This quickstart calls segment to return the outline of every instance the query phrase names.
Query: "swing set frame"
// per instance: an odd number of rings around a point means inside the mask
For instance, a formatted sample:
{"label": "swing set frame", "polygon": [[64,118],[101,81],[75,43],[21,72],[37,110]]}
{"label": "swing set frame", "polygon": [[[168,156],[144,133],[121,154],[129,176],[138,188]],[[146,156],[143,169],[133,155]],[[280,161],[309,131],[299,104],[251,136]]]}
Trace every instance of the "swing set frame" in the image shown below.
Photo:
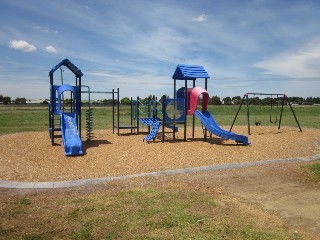
{"label": "swing set frame", "polygon": [[[295,113],[292,107],[292,105],[288,98],[286,94],[272,93],[245,93],[243,97],[236,114],[229,131],[231,132],[232,129],[240,111],[243,104],[247,105],[246,106],[247,120],[248,131],[248,135],[251,135],[250,121],[250,117],[249,96],[270,96],[271,100],[270,107],[270,122],[273,123],[277,123],[278,121],[278,129],[280,129],[283,112],[283,108],[285,104],[289,105],[291,111],[294,117],[300,132],[302,132],[302,130]],[[273,105],[273,101],[275,95],[277,99],[276,112],[276,117],[274,121],[272,119]],[[278,119],[278,115],[279,101],[281,101],[281,107],[279,121]],[[257,126],[261,124],[261,120],[259,123],[256,119],[256,108],[255,111],[255,125],[258,125]]]}

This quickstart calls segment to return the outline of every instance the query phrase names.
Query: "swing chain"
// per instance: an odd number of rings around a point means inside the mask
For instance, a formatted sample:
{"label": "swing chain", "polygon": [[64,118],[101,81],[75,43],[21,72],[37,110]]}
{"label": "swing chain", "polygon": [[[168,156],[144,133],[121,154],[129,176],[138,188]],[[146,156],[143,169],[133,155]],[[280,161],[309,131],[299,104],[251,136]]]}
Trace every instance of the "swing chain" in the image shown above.
{"label": "swing chain", "polygon": [[280,96],[276,95],[277,96],[276,101],[277,101],[276,110],[275,114],[276,114],[274,122],[272,119],[273,107],[273,95],[271,95],[271,100],[269,101],[271,101],[270,116],[270,123],[274,123],[273,124],[278,122],[278,115],[279,101],[279,97]]}
{"label": "swing chain", "polygon": [[[255,120],[255,124],[256,126],[260,126],[261,124],[261,120],[259,121],[257,121],[257,117],[256,102],[257,100],[255,96],[256,96],[254,93],[254,106]],[[258,102],[260,103],[258,104],[262,104],[261,103],[260,100],[260,98]],[[261,105],[260,106],[261,109]]]}

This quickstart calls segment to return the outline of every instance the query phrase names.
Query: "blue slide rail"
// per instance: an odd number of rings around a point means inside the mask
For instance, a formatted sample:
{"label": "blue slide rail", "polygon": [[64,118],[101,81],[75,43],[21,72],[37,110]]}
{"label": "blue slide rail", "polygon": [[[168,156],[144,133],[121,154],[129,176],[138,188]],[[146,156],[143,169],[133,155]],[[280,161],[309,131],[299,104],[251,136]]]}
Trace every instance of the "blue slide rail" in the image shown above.
{"label": "blue slide rail", "polygon": [[61,116],[61,124],[62,138],[64,146],[65,155],[69,156],[76,155],[81,155],[83,154],[82,147],[82,143],[78,133],[78,130],[76,118],[76,113],[62,113]]}
{"label": "blue slide rail", "polygon": [[224,139],[229,139],[234,140],[238,143],[241,143],[245,145],[249,145],[248,138],[247,136],[236,134],[232,132],[227,131],[221,128],[220,127],[216,122],[211,114],[207,110],[203,112],[197,110],[196,109],[195,114],[199,119],[204,126],[209,132],[214,134]]}

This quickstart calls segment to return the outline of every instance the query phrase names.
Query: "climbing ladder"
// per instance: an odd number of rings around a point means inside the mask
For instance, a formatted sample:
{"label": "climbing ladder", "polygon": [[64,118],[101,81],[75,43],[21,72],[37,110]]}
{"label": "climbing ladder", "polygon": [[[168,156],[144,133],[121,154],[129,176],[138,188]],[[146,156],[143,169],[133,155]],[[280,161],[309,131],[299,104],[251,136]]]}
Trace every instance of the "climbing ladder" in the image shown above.
{"label": "climbing ladder", "polygon": [[91,108],[88,108],[86,111],[86,136],[89,141],[92,140],[93,136],[93,113]]}

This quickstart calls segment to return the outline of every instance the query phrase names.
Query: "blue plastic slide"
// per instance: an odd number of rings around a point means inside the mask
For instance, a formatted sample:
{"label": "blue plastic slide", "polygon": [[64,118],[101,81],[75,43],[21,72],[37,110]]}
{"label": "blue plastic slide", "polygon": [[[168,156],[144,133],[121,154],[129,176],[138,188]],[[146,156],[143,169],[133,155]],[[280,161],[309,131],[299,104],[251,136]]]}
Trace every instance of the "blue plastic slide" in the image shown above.
{"label": "blue plastic slide", "polygon": [[214,134],[222,138],[227,139],[235,140],[237,143],[241,143],[245,145],[249,145],[248,138],[247,136],[240,135],[221,129],[214,119],[212,115],[207,110],[203,112],[199,111],[200,110],[195,110],[195,114],[199,119],[204,126],[209,132]]}
{"label": "blue plastic slide", "polygon": [[152,129],[149,134],[145,137],[144,138],[143,140],[150,141],[155,138],[158,132],[159,128],[161,124],[161,122],[159,121],[155,121],[154,123],[153,121]]}
{"label": "blue plastic slide", "polygon": [[63,144],[64,144],[65,155],[69,156],[72,155],[81,155],[83,154],[82,149],[82,143],[80,138],[78,134],[78,131],[76,119],[76,114],[74,113],[62,113],[61,118],[61,127]]}

